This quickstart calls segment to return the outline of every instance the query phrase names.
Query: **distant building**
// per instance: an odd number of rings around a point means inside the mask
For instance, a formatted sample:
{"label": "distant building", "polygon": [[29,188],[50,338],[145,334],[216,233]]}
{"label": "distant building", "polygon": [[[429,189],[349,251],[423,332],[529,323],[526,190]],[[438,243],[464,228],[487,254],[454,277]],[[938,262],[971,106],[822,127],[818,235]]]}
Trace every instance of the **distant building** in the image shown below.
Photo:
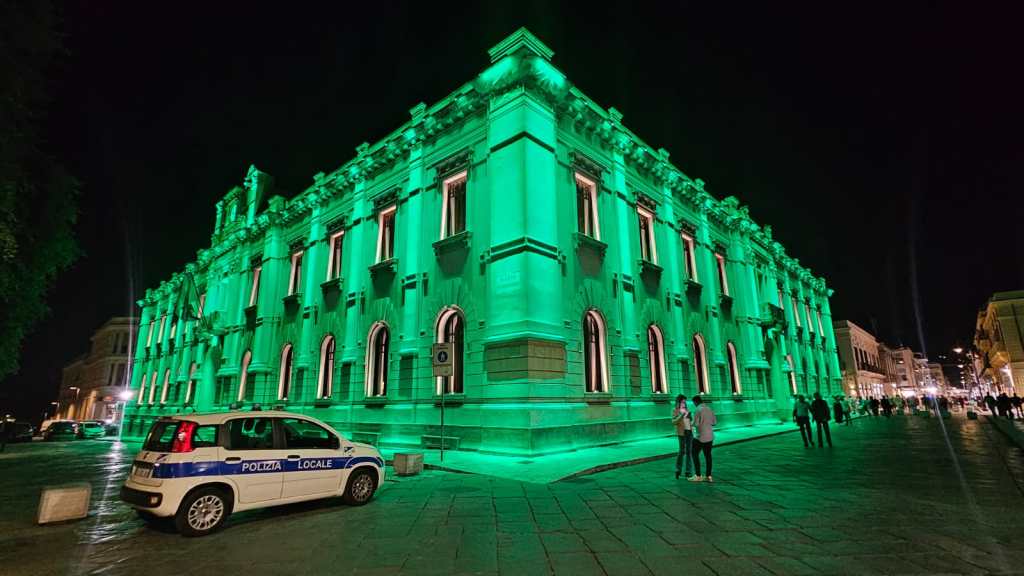
{"label": "distant building", "polygon": [[874,335],[849,320],[839,320],[834,323],[837,350],[843,382],[843,389],[847,394],[862,397],[877,397],[895,393],[893,382],[885,368],[892,362],[887,350]]}
{"label": "distant building", "polygon": [[974,344],[980,355],[978,367],[978,371],[981,381],[992,386],[993,391],[1001,391],[1010,394],[1024,392],[1024,330],[1024,290],[995,293],[978,314]]}
{"label": "distant building", "polygon": [[119,406],[124,403],[120,395],[127,388],[130,381],[130,351],[134,343],[137,327],[132,318],[124,317],[114,317],[109,320],[92,335],[90,351],[64,366],[61,387],[58,398],[57,417],[80,420],[94,420],[120,419]]}
{"label": "distant building", "polygon": [[949,385],[949,383],[946,378],[942,364],[935,362],[928,362],[927,365],[930,381],[930,385],[935,386],[939,394],[945,394]]}

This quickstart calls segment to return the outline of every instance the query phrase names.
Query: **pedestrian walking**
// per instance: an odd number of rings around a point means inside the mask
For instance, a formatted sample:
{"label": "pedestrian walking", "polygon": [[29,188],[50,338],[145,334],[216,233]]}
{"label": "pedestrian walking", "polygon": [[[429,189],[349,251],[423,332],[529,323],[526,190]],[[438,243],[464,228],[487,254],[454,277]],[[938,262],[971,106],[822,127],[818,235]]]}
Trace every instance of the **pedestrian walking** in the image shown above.
{"label": "pedestrian walking", "polygon": [[825,438],[828,443],[829,447],[832,447],[829,426],[830,411],[827,402],[822,399],[819,392],[814,392],[814,400],[811,404],[810,410],[817,426],[818,448],[824,447],[822,436],[823,428]]}
{"label": "pedestrian walking", "polygon": [[842,404],[845,418],[844,423],[848,426],[852,424],[853,416],[851,404],[848,398],[844,396],[842,399]]}
{"label": "pedestrian walking", "polygon": [[883,396],[880,402],[882,412],[885,417],[891,417],[892,413],[892,404],[888,396]]}
{"label": "pedestrian walking", "polygon": [[[702,481],[713,482],[712,471],[712,448],[714,436],[713,428],[717,423],[716,417],[711,407],[703,403],[702,396],[695,396],[693,401],[695,408],[692,425],[695,432],[692,450],[695,475],[688,479],[692,481]],[[701,475],[701,467],[700,456],[703,452],[706,463],[706,477]]]}
{"label": "pedestrian walking", "polygon": [[984,403],[992,416],[996,415],[996,400],[989,392],[984,398]]}
{"label": "pedestrian walking", "polygon": [[877,417],[879,414],[880,403],[878,399],[874,397],[870,397],[870,409],[873,417]]}
{"label": "pedestrian walking", "polygon": [[1024,416],[1022,413],[1022,400],[1020,396],[1015,392],[1012,398],[1010,399],[1013,410],[1018,418]]}
{"label": "pedestrian walking", "polygon": [[843,406],[840,399],[840,396],[834,396],[832,408],[834,421],[838,424],[843,423],[844,419],[844,413]]}
{"label": "pedestrian walking", "polygon": [[685,476],[688,480],[692,475],[693,466],[692,455],[692,443],[693,439],[692,424],[692,415],[688,408],[685,394],[676,396],[676,405],[672,415],[672,421],[675,427],[679,445],[679,449],[675,466],[675,478],[678,479],[684,467],[683,463],[685,462]]}
{"label": "pedestrian walking", "polygon": [[797,395],[793,413],[794,422],[798,425],[805,448],[814,446],[812,433],[810,423],[810,405],[803,395]]}
{"label": "pedestrian walking", "polygon": [[1010,410],[1012,404],[1010,398],[1005,392],[1001,392],[996,399],[996,403],[999,415],[1008,419],[1012,419],[1013,417]]}

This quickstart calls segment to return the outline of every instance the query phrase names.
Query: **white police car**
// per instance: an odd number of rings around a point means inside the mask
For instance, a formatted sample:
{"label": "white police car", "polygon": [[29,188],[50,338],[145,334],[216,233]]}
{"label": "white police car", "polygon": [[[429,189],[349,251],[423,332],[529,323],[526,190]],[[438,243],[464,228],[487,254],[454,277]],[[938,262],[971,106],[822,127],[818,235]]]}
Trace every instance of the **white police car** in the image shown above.
{"label": "white police car", "polygon": [[180,533],[191,536],[207,534],[219,528],[231,512],[341,495],[348,504],[361,505],[368,502],[384,479],[384,461],[375,447],[346,440],[329,426],[311,417],[280,411],[253,411],[184,415],[162,418],[154,422],[120,493],[121,499],[136,509],[143,518],[173,517]]}

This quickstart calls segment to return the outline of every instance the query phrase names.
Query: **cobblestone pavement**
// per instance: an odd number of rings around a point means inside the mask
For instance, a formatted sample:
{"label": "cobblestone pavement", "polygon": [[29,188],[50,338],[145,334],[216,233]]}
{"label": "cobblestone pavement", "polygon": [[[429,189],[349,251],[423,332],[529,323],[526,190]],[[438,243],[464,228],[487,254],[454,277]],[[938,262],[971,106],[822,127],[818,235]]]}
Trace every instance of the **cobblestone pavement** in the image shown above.
{"label": "cobblestone pavement", "polygon": [[[664,460],[546,485],[475,475],[435,472],[389,481],[371,504],[354,509],[332,501],[237,514],[226,529],[208,538],[186,539],[164,529],[146,528],[115,497],[135,446],[96,442],[56,445],[13,445],[0,459],[0,573],[9,574],[352,574],[722,574],[967,574],[1024,572],[1024,457],[984,420],[897,417],[862,420],[834,431],[835,449],[804,448],[795,433],[715,449],[715,484],[696,484],[673,479],[671,460]],[[83,522],[47,527],[32,525],[40,485],[78,479],[91,480],[94,487],[93,514]]]}

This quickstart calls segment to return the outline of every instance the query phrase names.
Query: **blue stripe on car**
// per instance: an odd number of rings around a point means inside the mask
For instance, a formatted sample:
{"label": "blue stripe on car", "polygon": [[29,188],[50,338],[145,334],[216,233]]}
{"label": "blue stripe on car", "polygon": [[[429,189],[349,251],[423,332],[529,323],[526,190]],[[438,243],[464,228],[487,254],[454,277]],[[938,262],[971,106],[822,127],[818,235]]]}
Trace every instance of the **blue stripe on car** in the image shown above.
{"label": "blue stripe on car", "polygon": [[218,461],[184,462],[170,463],[164,462],[154,464],[152,474],[153,479],[165,479],[189,477],[294,472],[352,468],[360,464],[369,463],[383,468],[384,462],[381,458],[366,456],[359,457],[344,457],[302,458],[297,460],[281,459],[256,459],[233,463]]}

